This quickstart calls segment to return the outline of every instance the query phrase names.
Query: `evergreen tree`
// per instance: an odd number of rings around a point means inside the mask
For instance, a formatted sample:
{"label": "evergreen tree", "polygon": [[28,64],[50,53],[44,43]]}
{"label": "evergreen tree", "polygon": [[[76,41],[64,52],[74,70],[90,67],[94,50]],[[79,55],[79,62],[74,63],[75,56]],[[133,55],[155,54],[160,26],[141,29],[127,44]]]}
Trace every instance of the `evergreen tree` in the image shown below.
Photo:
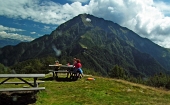
{"label": "evergreen tree", "polygon": [[168,84],[169,83],[170,83],[169,79],[170,81],[169,76],[165,75],[167,74],[159,73],[161,74],[157,74],[152,77],[150,77],[147,81],[147,85],[153,86],[156,87],[169,87]]}
{"label": "evergreen tree", "polygon": [[6,74],[10,73],[10,69],[9,68],[4,66],[4,65],[0,63],[0,74]]}
{"label": "evergreen tree", "polygon": [[125,78],[125,72],[123,68],[118,66],[119,65],[115,65],[113,69],[109,72],[109,76],[113,78]]}

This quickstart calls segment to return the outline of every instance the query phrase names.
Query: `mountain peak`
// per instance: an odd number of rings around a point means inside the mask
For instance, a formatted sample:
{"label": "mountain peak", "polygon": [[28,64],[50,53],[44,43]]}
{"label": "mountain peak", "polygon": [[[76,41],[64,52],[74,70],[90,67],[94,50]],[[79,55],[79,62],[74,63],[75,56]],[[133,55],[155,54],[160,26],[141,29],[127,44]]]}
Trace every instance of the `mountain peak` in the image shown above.
{"label": "mountain peak", "polygon": [[[117,24],[113,22],[102,19],[89,14],[81,14],[62,24],[55,30],[49,35],[46,35],[36,39],[33,41],[24,45],[24,43],[11,47],[7,47],[0,49],[0,63],[10,66],[26,60],[50,56],[62,61],[63,59],[68,60],[73,57],[77,57],[81,59],[83,63],[83,67],[92,69],[93,71],[102,73],[103,75],[107,75],[108,71],[116,64],[123,67],[128,73],[135,75],[152,75],[158,72],[165,72],[165,67],[166,69],[170,68],[169,62],[170,60],[170,56],[162,57],[162,54],[166,55],[170,54],[166,50],[161,48],[157,46],[152,42],[141,37],[132,31]],[[145,43],[142,45],[141,47],[141,43]],[[59,52],[61,53],[59,56]]]}

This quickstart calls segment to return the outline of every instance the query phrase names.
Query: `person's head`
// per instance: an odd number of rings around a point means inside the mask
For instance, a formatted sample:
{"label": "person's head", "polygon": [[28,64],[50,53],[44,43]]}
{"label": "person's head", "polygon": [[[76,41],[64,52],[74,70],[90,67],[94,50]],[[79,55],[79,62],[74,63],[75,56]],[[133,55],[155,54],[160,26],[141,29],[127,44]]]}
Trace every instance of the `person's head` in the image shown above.
{"label": "person's head", "polygon": [[80,63],[81,62],[80,59],[75,60],[78,62],[76,63]]}
{"label": "person's head", "polygon": [[78,59],[74,58],[73,61],[74,62]]}

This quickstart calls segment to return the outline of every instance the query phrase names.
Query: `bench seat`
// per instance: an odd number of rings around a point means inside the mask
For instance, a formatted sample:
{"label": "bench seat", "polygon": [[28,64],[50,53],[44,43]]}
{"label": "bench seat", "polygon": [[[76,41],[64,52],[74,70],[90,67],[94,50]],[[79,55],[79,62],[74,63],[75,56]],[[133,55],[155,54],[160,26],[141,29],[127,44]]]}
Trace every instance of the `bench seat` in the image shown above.
{"label": "bench seat", "polygon": [[0,87],[0,92],[6,92],[19,91],[32,91],[45,90],[45,87],[34,87],[30,88],[3,88],[1,89]]}
{"label": "bench seat", "polygon": [[52,70],[49,70],[49,72],[62,73],[70,73],[70,71],[64,70],[60,70],[56,71]]}
{"label": "bench seat", "polygon": [[45,76],[45,74],[0,74],[0,78],[44,78]]}
{"label": "bench seat", "polygon": [[[2,84],[27,84],[25,82],[19,81],[17,82],[5,82]],[[44,83],[46,81],[36,81],[37,84]],[[29,83],[34,84],[34,82],[32,81],[28,81]]]}

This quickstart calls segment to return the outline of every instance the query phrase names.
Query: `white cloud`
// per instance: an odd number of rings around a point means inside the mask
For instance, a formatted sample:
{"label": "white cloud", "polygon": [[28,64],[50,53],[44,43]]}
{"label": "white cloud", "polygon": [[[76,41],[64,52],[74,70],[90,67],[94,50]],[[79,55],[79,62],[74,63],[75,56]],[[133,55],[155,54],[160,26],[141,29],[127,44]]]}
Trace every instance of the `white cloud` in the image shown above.
{"label": "white cloud", "polygon": [[112,12],[111,13],[115,12],[114,8],[112,7],[108,7],[108,10]]}
{"label": "white cloud", "polygon": [[166,15],[170,16],[170,12],[169,10],[170,6],[169,8],[170,3],[168,2],[164,3],[166,2],[160,1],[156,1],[154,4],[156,7],[157,8],[161,11]]}
{"label": "white cloud", "polygon": [[25,31],[25,30],[13,28],[9,27],[5,27],[1,25],[0,26],[0,31],[8,31],[12,32],[21,31]]}
{"label": "white cloud", "polygon": [[48,26],[44,26],[44,29],[50,29],[50,27]]}
{"label": "white cloud", "polygon": [[32,37],[18,34],[16,33],[8,33],[4,31],[0,31],[0,37],[5,38],[15,39],[23,41],[30,41],[34,40]]}
{"label": "white cloud", "polygon": [[166,47],[170,48],[170,17],[168,17],[168,13],[170,9],[170,7],[165,4],[166,3],[160,2],[155,2],[152,0],[91,0],[90,4],[89,2],[89,7],[94,8],[91,12],[93,15],[107,19],[126,27],[132,30],[137,33],[141,36],[147,38],[160,45],[164,47]]}
{"label": "white cloud", "polygon": [[69,0],[67,1],[76,2],[87,3],[89,0]]}
{"label": "white cloud", "polygon": [[139,34],[139,35],[143,37],[148,38],[154,42],[162,46],[170,48],[170,43],[169,45],[170,39],[170,11],[169,13],[170,8],[169,4],[167,4],[162,1],[156,2],[152,0],[90,0],[89,4],[83,5],[82,6],[82,2],[86,1],[87,3],[87,0],[72,0],[72,4],[65,3],[67,4],[62,5],[58,3],[53,2],[49,0],[48,1],[44,0],[0,0],[0,2],[4,2],[0,4],[0,15],[6,16],[11,18],[28,19],[37,22],[48,24],[54,24],[58,25],[78,15],[78,14],[87,13],[91,14],[98,17],[101,17],[107,20],[111,20],[112,21],[128,28]]}
{"label": "white cloud", "polygon": [[87,22],[91,22],[91,19],[87,18],[86,19]]}
{"label": "white cloud", "polygon": [[29,32],[32,34],[36,34],[36,32]]}
{"label": "white cloud", "polygon": [[31,41],[35,39],[29,36],[22,35],[15,33],[21,31],[25,31],[25,30],[8,27],[5,27],[1,25],[0,26],[0,37],[5,38],[15,39],[23,41]]}
{"label": "white cloud", "polygon": [[40,0],[9,0],[3,1],[5,0],[0,0],[0,2],[2,2],[4,3],[0,3],[0,15],[6,16],[12,18],[17,18],[33,20],[33,21],[48,24],[59,24],[63,23],[68,20],[81,13],[87,13],[87,10],[86,5],[84,6],[79,2],[75,2],[70,5],[66,3],[66,4],[63,5],[50,1],[41,0],[44,2],[40,2]]}

